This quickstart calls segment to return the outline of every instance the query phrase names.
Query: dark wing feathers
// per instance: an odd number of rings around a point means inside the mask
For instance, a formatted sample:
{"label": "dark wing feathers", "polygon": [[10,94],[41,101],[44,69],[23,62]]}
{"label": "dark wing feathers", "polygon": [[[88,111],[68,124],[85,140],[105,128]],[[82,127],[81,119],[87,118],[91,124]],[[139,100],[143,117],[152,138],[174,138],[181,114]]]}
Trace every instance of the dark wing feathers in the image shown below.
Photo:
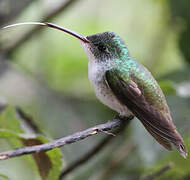
{"label": "dark wing feathers", "polygon": [[171,151],[172,150],[171,143],[170,142],[166,140],[162,137],[154,133],[155,132],[151,130],[149,126],[145,123],[144,123],[141,121],[144,126],[146,129],[157,141],[159,143],[166,148],[166,149]]}
{"label": "dark wing feathers", "polygon": [[119,100],[122,104],[125,104],[142,123],[150,134],[162,145],[166,148],[166,149],[171,150],[171,144],[169,143],[173,143],[184,158],[186,155],[185,146],[183,140],[180,135],[177,131],[175,126],[172,121],[169,112],[168,106],[163,104],[165,112],[165,115],[163,111],[159,109],[149,102],[148,101],[145,94],[144,93],[142,88],[138,87],[137,83],[131,80],[132,81],[127,82],[123,79],[121,74],[120,74],[119,70],[114,69],[107,71],[105,75],[106,80],[109,86],[112,90],[114,94]]}

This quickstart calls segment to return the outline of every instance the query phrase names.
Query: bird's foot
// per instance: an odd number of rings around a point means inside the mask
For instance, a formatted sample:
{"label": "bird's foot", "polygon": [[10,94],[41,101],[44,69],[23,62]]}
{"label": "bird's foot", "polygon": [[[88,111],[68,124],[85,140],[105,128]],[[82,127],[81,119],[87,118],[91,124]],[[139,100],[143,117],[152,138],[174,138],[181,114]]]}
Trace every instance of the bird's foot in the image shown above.
{"label": "bird's foot", "polygon": [[118,115],[115,116],[115,119],[118,119],[124,121],[129,121],[133,119],[134,119],[134,115],[124,116],[118,114]]}

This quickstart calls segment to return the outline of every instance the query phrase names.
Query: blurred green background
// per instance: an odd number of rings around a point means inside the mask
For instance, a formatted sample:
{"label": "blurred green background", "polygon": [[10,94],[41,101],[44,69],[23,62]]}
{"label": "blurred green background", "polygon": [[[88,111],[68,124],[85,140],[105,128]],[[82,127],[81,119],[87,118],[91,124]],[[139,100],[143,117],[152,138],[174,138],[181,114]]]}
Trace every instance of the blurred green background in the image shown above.
{"label": "blurred green background", "polygon": [[[70,0],[65,1],[57,0],[53,1],[49,0],[8,0],[0,0],[0,26],[19,22],[34,21],[42,21],[46,16],[68,2],[67,8],[63,8],[48,19],[49,21],[76,31],[84,35],[89,35],[106,31],[114,31],[125,40],[131,56],[147,67],[158,81],[166,96],[175,124],[182,135],[188,148],[190,141],[190,110],[190,21],[190,1],[186,0],[156,0],[117,0]],[[50,138],[59,138],[103,122],[113,119],[115,113],[100,103],[96,98],[88,79],[88,60],[77,39],[62,32],[42,27],[28,38],[17,44],[16,43],[35,27],[28,25],[0,31],[0,104],[8,103],[11,107],[18,106],[31,116],[44,135]],[[134,119],[125,133],[115,139],[91,160],[65,177],[65,179],[99,179],[104,180],[108,179],[119,180],[127,179],[132,180],[141,179],[148,174],[156,172],[170,162],[174,162],[174,167],[156,179],[185,180],[190,179],[190,158],[183,160],[176,151],[169,152],[161,147],[146,131],[138,120]],[[0,162],[0,173],[3,179],[36,180],[41,179],[40,174],[34,164],[23,158],[20,157]],[[63,167],[65,167],[94,147],[105,135],[97,135],[88,139],[62,148]],[[0,142],[0,152],[15,147],[8,137],[4,138],[4,133]],[[0,117],[0,122],[6,121],[5,117],[11,120],[12,116],[8,110],[8,115]],[[127,152],[127,146],[135,146],[134,150]],[[61,161],[58,170],[55,174],[61,173]],[[53,174],[50,179],[58,179]]]}

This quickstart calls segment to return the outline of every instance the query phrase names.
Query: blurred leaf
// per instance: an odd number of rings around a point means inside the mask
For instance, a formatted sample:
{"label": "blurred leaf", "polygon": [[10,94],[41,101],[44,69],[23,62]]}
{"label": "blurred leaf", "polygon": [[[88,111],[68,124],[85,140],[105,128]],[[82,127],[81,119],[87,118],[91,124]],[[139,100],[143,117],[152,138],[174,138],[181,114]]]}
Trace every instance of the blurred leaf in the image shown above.
{"label": "blurred leaf", "polygon": [[6,176],[2,174],[0,174],[0,180],[8,180],[10,179]]}
{"label": "blurred leaf", "polygon": [[[186,62],[188,62],[190,65],[190,46],[189,48],[190,34],[189,36],[190,32],[190,23],[189,23],[184,31],[182,32],[180,37],[179,38],[179,46],[185,58]],[[190,18],[189,19],[190,21]]]}
{"label": "blurred leaf", "polygon": [[[0,134],[0,138],[6,138],[11,146],[12,148],[16,148],[24,146],[29,146],[42,144],[50,141],[46,138],[40,135],[38,135],[24,134],[24,130],[21,128],[19,120],[17,117],[15,110],[12,106],[7,106],[4,110],[0,115],[0,127],[1,125]],[[24,159],[30,164],[31,168],[39,172],[41,179],[46,180],[50,179],[48,180],[58,179],[58,177],[60,173],[62,165],[61,157],[61,153],[59,149],[53,149],[53,150],[46,152],[42,152],[28,156],[24,156]]]}
{"label": "blurred leaf", "polygon": [[168,80],[162,80],[164,81],[159,81],[159,84],[162,90],[165,95],[172,95],[176,94],[176,90],[172,81]]}
{"label": "blurred leaf", "polygon": [[[173,23],[179,23],[179,18],[181,21],[180,28],[183,31],[180,34],[178,39],[179,47],[185,58],[186,62],[190,63],[190,49],[189,45],[190,37],[190,15],[189,11],[190,1],[186,0],[180,0],[182,1],[174,0],[169,0],[169,5],[172,16]],[[182,27],[184,26],[185,24],[185,28],[181,28]]]}
{"label": "blurred leaf", "polygon": [[14,132],[20,133],[25,132],[21,129],[19,120],[17,116],[16,115],[15,109],[11,106],[8,106],[1,112],[0,117],[0,128],[6,129],[8,130],[12,130]]}

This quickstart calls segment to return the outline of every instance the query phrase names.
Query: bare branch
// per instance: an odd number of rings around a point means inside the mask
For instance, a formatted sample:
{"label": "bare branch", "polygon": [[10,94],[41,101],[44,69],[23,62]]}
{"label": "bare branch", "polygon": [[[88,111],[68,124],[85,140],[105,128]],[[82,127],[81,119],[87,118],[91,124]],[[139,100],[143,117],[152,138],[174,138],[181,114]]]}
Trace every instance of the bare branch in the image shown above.
{"label": "bare branch", "polygon": [[48,143],[43,144],[39,145],[32,146],[21,148],[0,153],[0,160],[8,159],[9,158],[23,155],[27,154],[38,153],[42,151],[46,151],[50,150],[54,148],[61,147],[67,144],[69,144],[80,141],[90,136],[100,133],[102,133],[102,131],[107,131],[112,130],[116,128],[119,128],[125,125],[125,123],[126,123],[134,117],[132,117],[131,116],[123,120],[117,118],[113,120],[103,124],[97,125],[88,129],[72,134],[72,135],[61,138]]}
{"label": "bare branch", "polygon": [[[64,169],[60,175],[59,179],[61,180],[64,177],[77,168],[92,158],[104,148],[105,148],[107,144],[108,144],[113,140],[115,135],[118,134],[120,134],[126,127],[129,123],[131,121],[126,121],[126,123],[125,123],[117,130],[112,133],[108,132],[108,135],[112,135],[105,138],[94,147],[93,147],[91,151],[87,152],[84,156],[80,157],[80,158],[69,165]],[[105,132],[107,133],[107,131],[103,131]]]}
{"label": "bare branch", "polygon": [[142,179],[145,180],[153,180],[157,177],[163,174],[168,170],[172,168],[174,165],[171,161],[170,163],[165,166],[153,174],[148,175],[144,178]]}
{"label": "bare branch", "polygon": [[[22,43],[30,39],[32,36],[33,35],[41,30],[41,27],[40,26],[36,26],[33,28],[29,30],[31,31],[29,31],[16,41],[12,43],[9,47],[3,49],[3,50],[6,54],[10,54],[14,51],[19,47],[21,47],[19,46],[23,44]],[[58,6],[58,7],[54,9],[44,16],[41,20],[41,22],[46,22],[51,20],[57,16],[57,15],[66,10],[74,3],[78,0],[65,0],[67,1],[63,1],[63,3]]]}
{"label": "bare branch", "polygon": [[[2,1],[0,0],[0,26],[1,26],[9,21],[10,21],[16,17],[20,14],[22,13],[22,11],[26,9],[34,0],[28,0],[22,1],[18,0],[14,0],[14,4],[12,1]],[[15,5],[16,3],[16,7]],[[8,13],[7,11],[8,9]]]}

